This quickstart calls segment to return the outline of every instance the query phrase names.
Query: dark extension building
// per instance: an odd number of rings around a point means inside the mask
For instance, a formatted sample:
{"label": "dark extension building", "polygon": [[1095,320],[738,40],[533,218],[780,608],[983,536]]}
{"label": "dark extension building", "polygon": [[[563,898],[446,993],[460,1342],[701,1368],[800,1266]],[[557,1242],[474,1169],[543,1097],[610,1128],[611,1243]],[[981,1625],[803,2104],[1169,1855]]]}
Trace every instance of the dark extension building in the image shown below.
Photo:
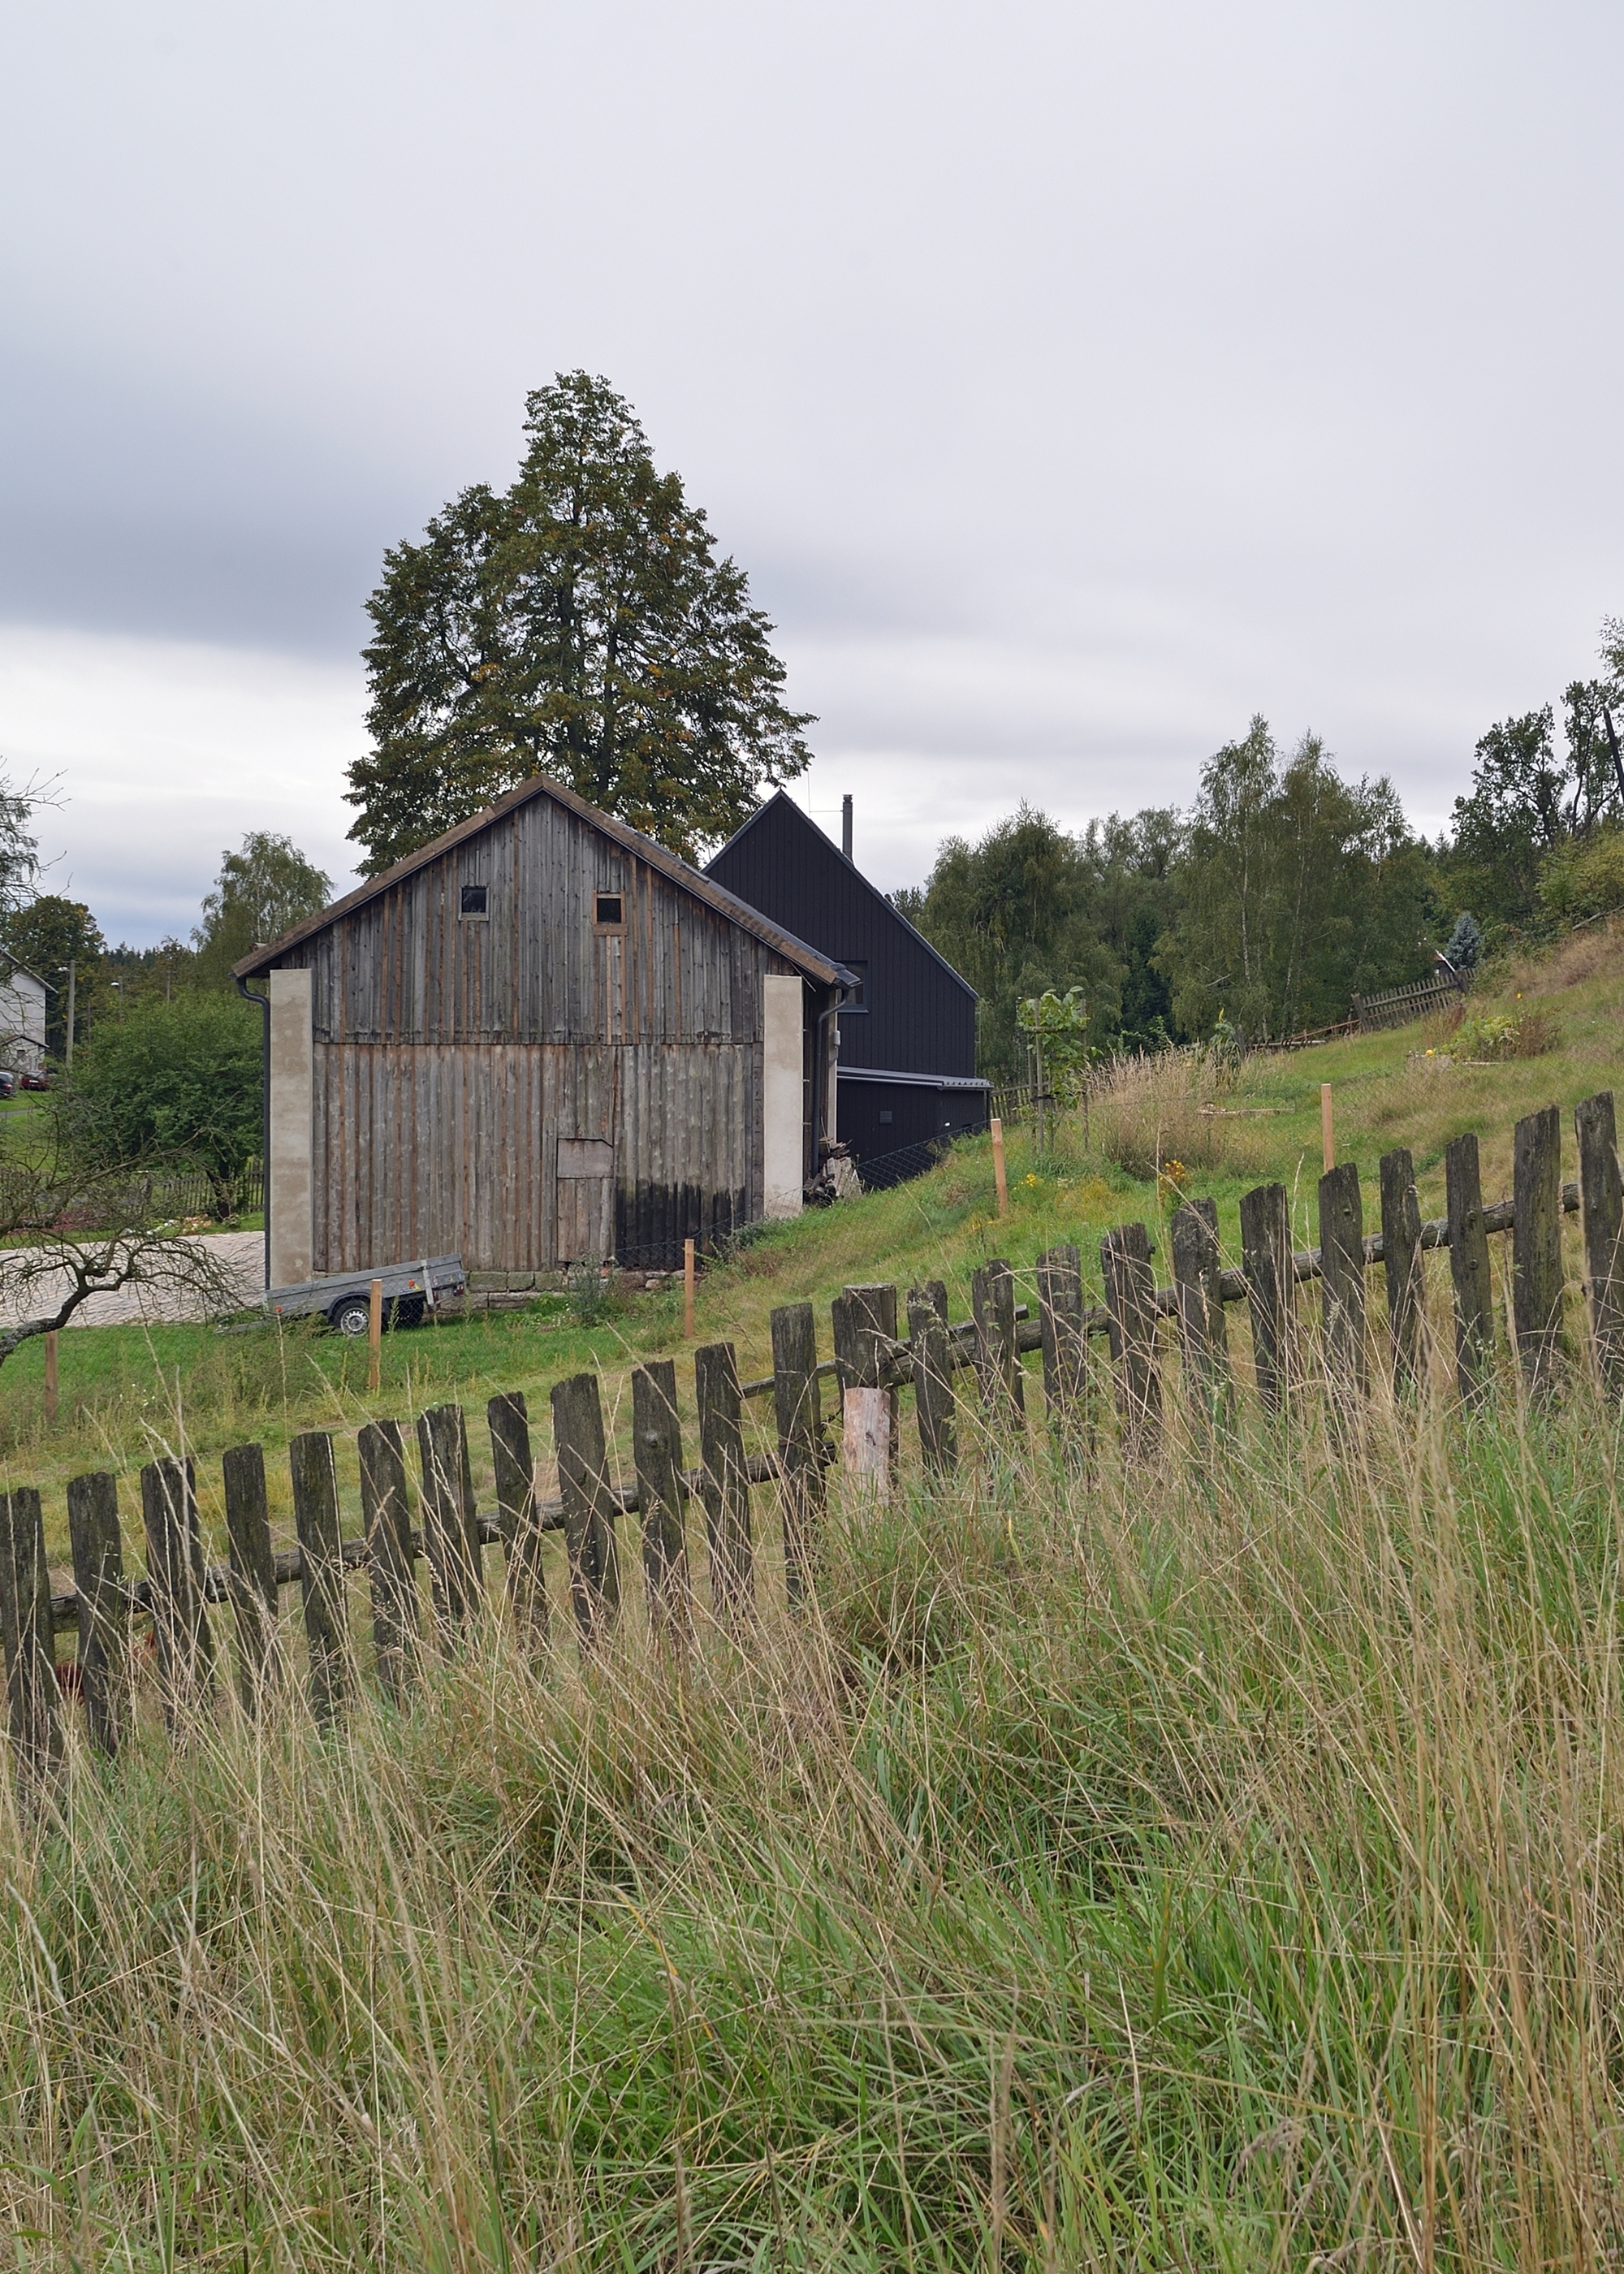
{"label": "dark extension building", "polygon": [[706,875],[771,922],[858,975],[861,990],[838,1013],[838,1133],[861,1165],[926,1143],[986,1127],[989,1085],[975,1074],[975,991],[855,868],[850,851],[851,801],[846,800],[844,852],[782,791],[760,808],[707,866]]}

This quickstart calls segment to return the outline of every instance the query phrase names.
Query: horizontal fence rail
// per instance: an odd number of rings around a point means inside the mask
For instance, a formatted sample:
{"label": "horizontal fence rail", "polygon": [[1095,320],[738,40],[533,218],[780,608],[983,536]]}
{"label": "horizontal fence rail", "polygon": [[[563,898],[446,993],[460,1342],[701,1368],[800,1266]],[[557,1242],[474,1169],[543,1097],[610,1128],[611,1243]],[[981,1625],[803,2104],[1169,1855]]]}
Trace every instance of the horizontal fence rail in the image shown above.
{"label": "horizontal fence rail", "polygon": [[[1449,1254],[1455,1386],[1467,1409],[1490,1387],[1498,1319],[1488,1242],[1509,1234],[1511,1342],[1529,1397],[1551,1400],[1572,1367],[1563,1340],[1562,1217],[1582,1217],[1588,1354],[1605,1394],[1624,1398],[1624,1209],[1613,1094],[1602,1093],[1575,1109],[1579,1178],[1562,1182],[1560,1114],[1553,1105],[1516,1124],[1512,1199],[1484,1206],[1474,1135],[1446,1148],[1447,1214],[1421,1219],[1411,1156],[1400,1148],[1380,1161],[1380,1230],[1366,1235],[1357,1168],[1343,1163],[1319,1180],[1319,1246],[1294,1250],[1284,1186],[1259,1186],[1241,1201],[1241,1267],[1223,1265],[1212,1201],[1186,1203],[1168,1224],[1171,1283],[1158,1286],[1146,1225],[1118,1225],[1101,1243],[1103,1302],[1086,1299],[1078,1248],[1055,1246],[1036,1261],[1034,1315],[1008,1261],[993,1259],[973,1274],[970,1319],[951,1321],[945,1286],[849,1285],[831,1310],[832,1357],[819,1359],[812,1304],[784,1305],[771,1314],[772,1370],[741,1379],[733,1344],[714,1342],[693,1352],[699,1461],[685,1465],[673,1359],[652,1360],[632,1370],[630,1481],[611,1459],[596,1374],[557,1382],[549,1393],[558,1491],[539,1489],[525,1398],[504,1392],[486,1405],[495,1506],[476,1506],[465,1412],[455,1403],[361,1427],[357,1442],[363,1532],[342,1536],[334,1434],[306,1431],[288,1448],[296,1544],[274,1545],[264,1456],[258,1444],[229,1449],[222,1462],[228,1559],[205,1564],[193,1462],[177,1457],[147,1463],[139,1475],[145,1570],[126,1570],[117,1479],[105,1471],[72,1478],[66,1487],[74,1588],[51,1592],[41,1494],[26,1486],[0,1494],[0,1617],[12,1766],[20,1788],[36,1794],[59,1770],[75,1700],[90,1744],[109,1755],[123,1745],[147,1667],[175,1738],[212,1709],[234,1652],[236,1695],[250,1714],[288,1680],[278,1604],[284,1587],[300,1590],[309,1711],[323,1723],[346,1712],[360,1682],[347,1575],[368,1574],[375,1683],[394,1701],[406,1695],[429,1648],[461,1649],[491,1602],[484,1551],[503,1550],[506,1611],[526,1657],[548,1650],[560,1622],[590,1655],[620,1621],[624,1520],[637,1516],[650,1636],[660,1647],[685,1646],[696,1624],[686,1529],[690,1509],[703,1511],[711,1619],[726,1631],[749,1617],[763,1587],[754,1494],[771,1487],[782,1534],[785,1593],[793,1610],[815,1589],[830,1467],[840,1464],[853,1489],[888,1495],[899,1475],[901,1395],[912,1391],[921,1479],[942,1480],[978,1450],[1021,1442],[1030,1427],[1025,1357],[1039,1352],[1049,1442],[1067,1472],[1086,1480],[1095,1458],[1109,1381],[1123,1457],[1144,1460],[1167,1443],[1175,1418],[1198,1452],[1234,1413],[1236,1382],[1225,1306],[1247,1306],[1255,1395],[1266,1413],[1284,1411],[1306,1386],[1298,1287],[1320,1282],[1325,1392],[1339,1424],[1355,1417],[1379,1366],[1398,1395],[1412,1389],[1423,1362],[1424,1254]],[[542,1543],[561,1537],[567,1600],[552,1603]],[[1163,1379],[1163,1321],[1169,1321],[1184,1362],[1174,1397]],[[771,1399],[766,1452],[746,1444],[746,1409]],[[1366,1281],[1385,1275],[1385,1339],[1369,1316]],[[78,1659],[56,1664],[55,1636],[77,1633]]]}

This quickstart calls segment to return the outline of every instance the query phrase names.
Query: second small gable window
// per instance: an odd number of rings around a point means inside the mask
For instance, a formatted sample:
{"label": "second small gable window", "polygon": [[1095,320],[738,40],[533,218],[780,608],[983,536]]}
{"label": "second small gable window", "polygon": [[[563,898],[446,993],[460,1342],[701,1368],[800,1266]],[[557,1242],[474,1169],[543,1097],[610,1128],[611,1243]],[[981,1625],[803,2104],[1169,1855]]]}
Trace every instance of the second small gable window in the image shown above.
{"label": "second small gable window", "polygon": [[624,924],[624,896],[619,892],[599,892],[595,894],[595,922],[598,927],[605,929],[620,929]]}
{"label": "second small gable window", "polygon": [[460,889],[460,915],[464,918],[485,918],[488,916],[488,886],[484,884],[463,884]]}

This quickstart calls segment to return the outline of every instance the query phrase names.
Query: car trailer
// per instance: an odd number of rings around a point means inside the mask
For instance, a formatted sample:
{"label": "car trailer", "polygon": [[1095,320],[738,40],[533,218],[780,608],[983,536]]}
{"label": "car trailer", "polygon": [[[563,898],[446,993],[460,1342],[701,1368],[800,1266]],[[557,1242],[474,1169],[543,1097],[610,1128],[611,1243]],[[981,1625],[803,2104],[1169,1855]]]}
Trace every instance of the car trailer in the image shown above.
{"label": "car trailer", "polygon": [[266,1305],[276,1317],[321,1315],[336,1332],[353,1337],[365,1336],[369,1330],[372,1284],[375,1279],[382,1284],[384,1325],[396,1329],[417,1326],[445,1300],[461,1298],[465,1291],[465,1271],[461,1255],[450,1255],[385,1266],[360,1272],[320,1275],[298,1284],[268,1290]]}

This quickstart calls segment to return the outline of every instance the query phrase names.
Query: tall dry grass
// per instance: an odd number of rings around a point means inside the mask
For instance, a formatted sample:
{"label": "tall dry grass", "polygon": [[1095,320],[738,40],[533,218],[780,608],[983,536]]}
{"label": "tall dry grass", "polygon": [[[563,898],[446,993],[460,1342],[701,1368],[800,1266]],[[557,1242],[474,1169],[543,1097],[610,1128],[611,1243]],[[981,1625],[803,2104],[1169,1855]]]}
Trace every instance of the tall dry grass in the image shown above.
{"label": "tall dry grass", "polygon": [[966,1422],[962,1479],[936,1497],[912,1484],[889,1510],[836,1490],[815,1612],[793,1623],[773,1587],[743,1638],[705,1633],[681,1665],[650,1657],[633,1605],[620,1640],[584,1669],[560,1617],[549,1664],[532,1673],[492,1630],[465,1661],[432,1665],[408,1714],[364,1702],[346,1727],[317,1737],[293,1698],[256,1731],[228,1714],[173,1752],[149,1726],[115,1768],[75,1753],[56,1803],[4,1825],[6,1933],[0,1944],[0,2211],[16,2264],[39,2268],[993,2267],[1608,2267],[1624,2248],[1624,1720],[1619,1668],[1617,1420],[1581,1382],[1559,1413],[1531,1415],[1512,1395],[1478,1419],[1377,1398],[1364,1428],[1327,1423],[1318,1403],[1274,1427],[1250,1411],[1125,1471],[1106,1442],[1089,1476],[1067,1480],[1044,1444]]}
{"label": "tall dry grass", "polygon": [[1158,1176],[1169,1160],[1200,1172],[1241,1175],[1260,1174],[1271,1157],[1267,1132],[1256,1126],[1260,1118],[1236,1099],[1229,1074],[1213,1058],[1178,1050],[1120,1058],[1109,1062],[1094,1078],[1089,1100],[1090,1140],[1093,1146],[1132,1177],[1147,1179]]}

